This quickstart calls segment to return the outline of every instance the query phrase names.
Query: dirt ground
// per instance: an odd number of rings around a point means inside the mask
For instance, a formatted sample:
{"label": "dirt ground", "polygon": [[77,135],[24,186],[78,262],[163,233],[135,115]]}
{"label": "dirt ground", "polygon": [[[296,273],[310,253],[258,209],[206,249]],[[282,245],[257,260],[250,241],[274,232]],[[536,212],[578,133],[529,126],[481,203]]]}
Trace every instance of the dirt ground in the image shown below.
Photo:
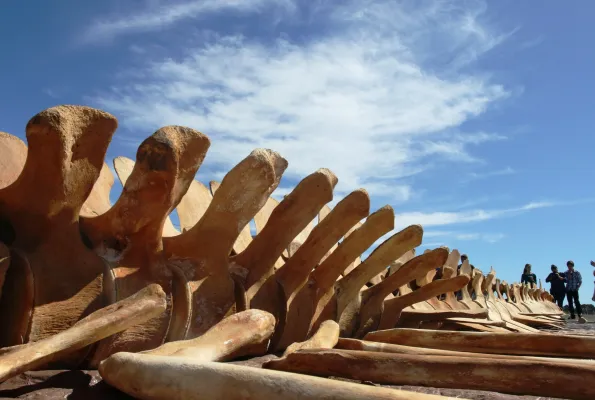
{"label": "dirt ground", "polygon": [[[111,387],[103,382],[97,371],[89,371],[76,370],[72,371],[34,371],[20,375],[0,384],[0,399],[10,399],[14,398],[35,400],[40,399],[103,400],[133,399],[131,397]],[[389,386],[381,385],[399,390],[405,390],[475,400],[490,400],[519,399],[528,400],[532,399],[549,400],[554,398],[527,396],[517,396],[492,392],[408,386]],[[595,322],[590,322],[586,324],[579,324],[570,320],[567,329],[559,333],[595,336]],[[236,361],[232,363],[259,368],[265,361],[275,358],[274,354],[256,358],[245,361]],[[375,385],[370,382],[359,382],[363,384]]]}

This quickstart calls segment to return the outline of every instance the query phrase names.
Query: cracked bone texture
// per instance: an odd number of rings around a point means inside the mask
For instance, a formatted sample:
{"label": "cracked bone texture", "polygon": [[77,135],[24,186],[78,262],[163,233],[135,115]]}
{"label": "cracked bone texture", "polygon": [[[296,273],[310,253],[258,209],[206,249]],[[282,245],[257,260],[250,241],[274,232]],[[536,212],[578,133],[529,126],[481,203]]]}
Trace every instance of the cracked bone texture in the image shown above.
{"label": "cracked bone texture", "polygon": [[[0,131],[0,344],[2,357],[36,353],[32,364],[22,363],[17,372],[56,362],[72,367],[86,365],[95,366],[116,354],[140,352],[139,356],[193,359],[193,363],[230,360],[284,350],[287,355],[334,348],[339,336],[348,337],[386,334],[374,330],[402,326],[415,328],[452,329],[532,335],[535,356],[555,355],[539,351],[558,337],[539,330],[555,330],[564,325],[561,311],[542,288],[498,281],[494,268],[485,276],[478,268],[472,274],[468,262],[463,263],[459,276],[454,276],[460,252],[443,248],[419,251],[424,229],[416,224],[394,233],[362,262],[362,254],[377,240],[394,229],[394,211],[388,205],[369,215],[370,199],[364,189],[357,190],[330,207],[338,177],[324,167],[304,178],[280,203],[271,197],[288,165],[281,155],[267,149],[256,149],[228,172],[221,182],[209,181],[210,190],[194,178],[211,145],[208,136],[187,127],[164,126],[140,144],[135,161],[122,156],[114,159],[115,172],[125,188],[112,206],[109,195],[115,179],[104,157],[118,121],[112,115],[90,107],[60,106],[41,111],[26,124],[27,143]],[[91,317],[113,312],[114,318],[127,311],[116,306],[146,289],[159,287],[159,312],[128,321],[131,325],[104,326],[110,318],[102,318],[92,339],[81,333],[65,342],[60,335],[78,333]],[[498,336],[480,348],[471,339],[457,341],[453,335],[446,350],[459,358],[477,350],[495,355],[518,350],[526,342],[515,336]],[[179,232],[168,217],[175,209],[180,219]],[[574,347],[592,354],[587,338]],[[555,353],[557,357],[580,357],[575,350]],[[408,267],[438,254],[439,258],[413,269]],[[228,374],[213,365],[212,376]],[[47,343],[63,343],[54,353]],[[250,234],[251,220],[256,225],[256,236]],[[442,271],[442,279],[435,280],[436,269]],[[461,287],[462,301],[453,292]],[[563,342],[575,346],[573,340],[564,337]],[[269,379],[266,371],[257,380]],[[340,392],[345,388],[339,384],[333,386]],[[300,393],[287,391],[289,398]],[[425,331],[414,329],[422,338]]]}

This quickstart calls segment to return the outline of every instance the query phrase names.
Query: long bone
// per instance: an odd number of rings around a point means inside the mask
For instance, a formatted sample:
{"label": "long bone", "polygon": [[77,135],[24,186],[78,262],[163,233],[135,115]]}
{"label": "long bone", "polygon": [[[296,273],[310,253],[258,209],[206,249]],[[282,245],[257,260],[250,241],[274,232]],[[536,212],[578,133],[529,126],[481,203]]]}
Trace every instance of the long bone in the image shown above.
{"label": "long bone", "polygon": [[229,313],[235,301],[234,284],[229,271],[230,265],[229,256],[235,242],[243,229],[265,203],[278,184],[288,162],[278,154],[270,150],[256,149],[225,176],[211,203],[205,213],[197,224],[180,235],[163,239],[164,251],[176,279],[185,282],[180,288],[180,298],[184,298],[189,304],[190,313],[184,321],[171,328],[175,330],[168,335],[171,340],[188,339],[201,335]]}
{"label": "long bone", "polygon": [[203,334],[193,339],[176,341],[166,343],[157,348],[141,352],[140,354],[159,355],[177,357],[191,357],[195,362],[227,361],[243,355],[243,349],[266,342],[274,332],[275,320],[271,313],[260,310],[246,310],[226,317]]}
{"label": "long bone", "polygon": [[546,321],[530,316],[526,316],[521,314],[521,310],[516,302],[513,301],[513,297],[510,287],[505,281],[501,283],[500,287],[506,295],[509,301],[502,301],[499,303],[508,309],[512,319],[515,321],[534,327],[552,327],[551,322],[552,321]]}
{"label": "long bone", "polygon": [[335,285],[345,268],[364,252],[379,238],[394,228],[394,212],[391,206],[384,206],[368,216],[363,224],[344,239],[342,243],[311,272],[306,285],[304,285],[296,296],[296,301],[300,302],[299,310],[305,320],[310,320],[309,326],[302,325],[295,328],[297,340],[304,340],[308,334],[315,332],[323,321],[330,320],[338,321],[336,310]]}
{"label": "long bone", "polygon": [[[595,377],[595,366],[583,364],[576,365],[529,360],[518,360],[471,357],[400,354],[345,350],[302,350],[280,359],[267,362],[264,368],[323,376],[333,376],[364,381],[369,381],[385,384],[433,386],[462,389],[488,390],[514,394],[543,396],[587,400],[595,397],[595,390],[591,382]],[[551,372],[554,367],[556,371],[556,379],[552,379]]]}
{"label": "long bone", "polygon": [[256,400],[281,398],[285,400],[323,399],[336,400],[439,400],[445,397],[384,388],[303,375],[216,362],[197,362],[190,357],[175,357],[121,352],[112,356],[102,363],[99,370],[103,379],[109,384],[138,399],[155,400],[197,400],[201,399],[224,400]]}
{"label": "long bone", "polygon": [[334,319],[341,325],[341,336],[349,336],[353,334],[357,328],[358,319],[361,303],[360,291],[370,279],[389,266],[392,261],[400,257],[408,251],[420,245],[423,237],[423,230],[421,226],[417,225],[412,225],[394,234],[377,247],[368,257],[364,262],[359,265],[335,284],[335,295],[336,301],[331,303],[334,307]]}
{"label": "long bone", "polygon": [[[461,327],[465,329],[471,328],[470,329],[482,331],[501,331],[500,326],[504,326],[504,324],[500,322],[496,322],[485,319],[475,318],[471,319],[458,316],[456,317],[450,317],[443,320],[442,328],[453,326]],[[434,298],[428,300],[428,303],[437,310],[446,311],[453,310],[457,310],[464,313],[468,312],[469,308],[465,303],[459,303],[454,296],[454,292],[450,294],[453,301],[449,302]],[[449,260],[447,260],[447,265],[442,268],[444,276],[449,277],[454,274],[454,268],[456,268],[456,261],[458,258],[458,251],[449,253]],[[423,286],[430,279],[426,279],[426,282],[420,281],[417,282],[419,286]],[[463,286],[460,290],[466,290],[468,286]],[[435,271],[429,271],[432,273]]]}
{"label": "long bone", "polygon": [[443,331],[412,329],[391,329],[381,331],[371,332],[367,334],[364,340],[412,346],[433,348],[446,350],[501,354],[580,358],[587,359],[595,359],[595,338],[566,335],[553,335],[545,333],[498,333]]}
{"label": "long bone", "polygon": [[[244,251],[231,259],[232,272],[238,293],[236,297],[237,309],[249,308],[258,308],[272,313],[277,320],[281,311],[278,302],[279,288],[275,276],[275,264],[292,240],[317,214],[323,205],[331,201],[333,189],[338,180],[330,170],[320,169],[302,180],[289,195],[273,209],[264,227],[260,227],[260,231]],[[258,216],[254,219],[258,226]]]}
{"label": "long bone", "polygon": [[[429,301],[423,301],[409,305],[402,310],[395,305],[401,305],[400,300],[395,302],[394,311],[388,312],[384,319],[389,321],[393,328],[396,321],[399,325],[410,326],[408,325],[418,326],[421,322],[428,321],[431,323],[442,325],[444,320],[448,318],[484,318],[488,313],[484,310],[468,310],[463,308],[455,309],[442,305],[435,299],[430,298]],[[454,258],[458,252],[456,250],[450,253],[443,268],[443,275],[446,271],[446,276],[449,276],[449,267],[452,263],[457,264]],[[399,288],[399,292],[401,296],[411,293],[411,288],[406,284]],[[430,270],[423,280],[419,280],[418,283],[423,285],[431,281],[430,276],[434,273]],[[393,267],[396,271],[402,267],[395,265]],[[472,323],[467,321],[466,326],[476,326],[474,325],[468,325]],[[464,286],[461,290],[466,290],[466,286]],[[388,299],[385,305],[389,303]],[[390,325],[382,325],[387,327]]]}
{"label": "long bone", "polygon": [[435,355],[465,357],[510,360],[531,361],[535,361],[551,363],[554,368],[558,363],[577,365],[595,366],[595,361],[582,359],[570,358],[542,357],[536,356],[506,355],[487,353],[477,353],[461,351],[446,350],[409,346],[352,339],[340,338],[334,347],[336,349],[364,351],[418,355]]}
{"label": "long bone", "polygon": [[380,329],[380,330],[394,328],[396,325],[403,309],[413,304],[425,301],[429,298],[434,298],[446,292],[457,290],[467,284],[469,280],[467,276],[464,275],[456,277],[437,280],[414,291],[400,296],[389,299],[384,302],[384,308],[379,321],[373,328],[373,330]]}
{"label": "long bone", "polygon": [[179,324],[178,320],[190,312],[180,298],[182,307],[178,307],[178,299],[171,299],[173,288],[172,275],[163,252],[162,237],[165,222],[184,194],[202,162],[210,145],[209,139],[199,131],[177,126],[168,126],[160,129],[142,143],[137,152],[137,161],[126,178],[122,193],[116,203],[106,213],[94,218],[81,218],[81,229],[92,246],[110,265],[109,273],[104,279],[104,290],[108,299],[112,302],[125,298],[151,283],[158,283],[168,295],[168,310],[157,318],[102,341],[97,348],[91,361],[91,366],[96,366],[101,360],[118,351],[139,351],[157,347],[165,341],[171,323],[175,329]]}
{"label": "long bone", "polygon": [[502,320],[506,321],[506,326],[516,331],[523,332],[536,332],[536,330],[529,327],[529,326],[515,320],[506,307],[501,307],[502,305],[494,294],[495,286],[499,286],[499,282],[497,282],[495,278],[496,274],[495,270],[492,268],[486,279],[487,292],[485,298],[487,306],[497,311]]}
{"label": "long bone", "polygon": [[164,312],[166,307],[166,297],[164,292],[156,283],[148,286],[129,297],[92,313],[69,328],[55,335],[47,337],[38,341],[18,346],[0,356],[0,382],[24,372],[41,367],[51,362],[59,360],[65,356],[111,335],[117,333],[137,324],[142,323]]}
{"label": "long bone", "polygon": [[[64,330],[101,306],[102,275],[105,268],[104,262],[83,244],[77,223],[80,210],[100,174],[106,149],[118,122],[112,115],[89,107],[73,106],[58,106],[40,112],[28,122],[26,132],[29,149],[23,170],[14,182],[0,191],[0,239],[21,255],[14,274],[8,274],[4,285],[19,289],[16,297],[3,296],[0,306],[0,326],[6,327],[1,345],[12,345],[39,340]],[[15,304],[30,304],[29,310],[18,310]]]}
{"label": "long bone", "polygon": [[301,312],[304,304],[312,303],[312,299],[298,296],[300,290],[306,283],[311,272],[325,255],[352,226],[369,214],[369,195],[363,190],[356,190],[340,201],[327,217],[322,220],[312,231],[309,237],[276,273],[275,278],[279,285],[282,292],[281,305],[286,307],[280,314],[278,330],[279,340],[275,335],[271,343],[274,348],[280,350],[285,348],[295,342],[303,340],[301,333],[307,332],[311,324],[311,315]]}
{"label": "long bone", "polygon": [[428,271],[437,269],[436,267],[443,265],[448,256],[448,251],[442,248],[438,248],[418,256],[405,263],[398,271],[383,281],[360,293],[361,301],[358,322],[358,326],[356,329],[356,337],[362,336],[366,331],[375,330],[379,323],[381,314],[383,313],[385,300],[393,291],[417,278],[427,274]]}
{"label": "long bone", "polygon": [[[519,327],[515,324],[509,323],[504,320],[495,306],[487,301],[488,299],[484,293],[484,289],[490,286],[494,277],[494,273],[488,274],[486,278],[478,268],[473,269],[473,279],[471,284],[475,295],[474,299],[465,303],[487,310],[488,314],[488,321],[501,322],[502,331],[528,331]],[[486,332],[490,330],[482,330]],[[492,331],[498,331],[497,329]]]}
{"label": "long bone", "polygon": [[[359,265],[360,265],[362,261],[360,255],[358,255],[354,261],[348,265],[342,273],[341,275],[344,276],[348,275],[355,268]],[[345,238],[348,238],[352,233],[360,228],[364,224],[361,222],[359,222],[351,228],[349,232],[345,235]]]}
{"label": "long bone", "polygon": [[[331,209],[328,205],[324,205],[318,214],[318,223],[319,223],[330,214],[331,210]],[[335,243],[333,246],[321,260],[321,264],[338,246],[338,243]]]}
{"label": "long bone", "polygon": [[[233,253],[238,254],[245,250],[251,242],[252,238],[250,230],[250,226],[248,223],[241,231],[237,239],[234,243],[233,248]],[[214,195],[217,190],[220,186],[220,183],[212,180],[209,184],[212,195]]]}

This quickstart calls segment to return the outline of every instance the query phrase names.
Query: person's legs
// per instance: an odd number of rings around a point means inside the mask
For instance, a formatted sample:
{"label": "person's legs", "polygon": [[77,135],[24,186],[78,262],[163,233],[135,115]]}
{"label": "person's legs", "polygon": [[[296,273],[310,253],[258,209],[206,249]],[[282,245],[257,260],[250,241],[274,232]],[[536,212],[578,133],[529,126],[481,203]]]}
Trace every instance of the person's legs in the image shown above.
{"label": "person's legs", "polygon": [[575,317],[575,313],[572,294],[573,291],[568,291],[567,293],[567,297],[568,305],[571,317],[569,318],[574,319]]}
{"label": "person's legs", "polygon": [[579,298],[579,293],[577,289],[575,292],[574,290],[573,296],[577,314],[579,318],[580,318],[582,314],[582,310]]}
{"label": "person's legs", "polygon": [[554,297],[557,304],[560,308],[563,308],[564,293],[556,293]]}

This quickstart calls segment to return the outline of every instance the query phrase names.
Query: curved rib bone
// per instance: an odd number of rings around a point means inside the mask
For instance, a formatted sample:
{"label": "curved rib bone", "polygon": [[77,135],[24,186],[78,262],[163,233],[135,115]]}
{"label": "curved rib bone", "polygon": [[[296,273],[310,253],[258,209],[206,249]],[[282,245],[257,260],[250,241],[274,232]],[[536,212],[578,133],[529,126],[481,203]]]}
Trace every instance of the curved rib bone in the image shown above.
{"label": "curved rib bone", "polygon": [[336,314],[341,328],[342,336],[346,335],[348,336],[356,329],[357,317],[359,312],[360,302],[360,298],[359,293],[361,288],[374,276],[390,265],[392,261],[398,258],[408,251],[420,245],[422,240],[423,230],[421,226],[417,225],[412,225],[395,234],[378,246],[365,261],[335,284],[336,308]]}
{"label": "curved rib bone", "polygon": [[361,293],[361,301],[359,323],[359,327],[356,338],[371,330],[375,330],[379,323],[381,315],[383,312],[385,298],[400,287],[417,278],[425,275],[430,271],[434,270],[445,263],[449,253],[444,249],[439,248],[423,254],[412,259],[403,265],[397,272],[390,276],[380,283],[366,290]]}
{"label": "curved rib bone", "polygon": [[454,291],[459,289],[469,282],[469,277],[462,275],[453,278],[436,280],[410,293],[390,299],[385,301],[383,311],[380,320],[376,329],[381,330],[395,327],[402,311],[407,306],[435,297],[448,291]]}
{"label": "curved rib bone", "polygon": [[0,356],[0,382],[24,372],[40,367],[63,357],[111,335],[148,320],[165,311],[166,305],[165,294],[158,285],[154,284],[146,287],[135,294],[121,301],[94,312],[83,319],[70,328],[59,333],[36,342],[28,343]]}
{"label": "curved rib bone", "polygon": [[[316,330],[323,321],[330,319],[338,321],[337,308],[334,285],[346,267],[370,247],[376,240],[394,228],[394,212],[391,206],[385,206],[368,216],[363,224],[344,239],[340,246],[311,273],[308,284],[304,286],[300,295],[307,296],[312,300],[312,307],[313,313],[311,320],[310,333]],[[302,311],[308,313],[309,308]]]}
{"label": "curved rib bone", "polygon": [[191,315],[183,328],[170,337],[174,339],[182,339],[193,338],[205,332],[223,318],[230,310],[234,302],[234,285],[229,272],[229,258],[233,245],[242,230],[265,203],[271,193],[277,186],[282,174],[287,166],[286,160],[271,150],[255,150],[226,175],[207,210],[199,222],[189,230],[175,237],[163,238],[164,250],[172,269],[177,270],[176,275],[186,281],[184,287],[186,299],[191,299]]}
{"label": "curved rib bone", "polygon": [[235,275],[236,286],[242,289],[244,299],[240,299],[237,303],[245,303],[247,307],[260,309],[270,312],[278,319],[280,311],[279,306],[279,288],[274,276],[276,262],[295,236],[314,218],[324,204],[332,200],[332,191],[337,182],[337,178],[329,170],[321,169],[302,180],[294,189],[272,212],[266,224],[245,250],[232,259],[232,265]]}
{"label": "curved rib bone", "polygon": [[[250,230],[250,226],[248,223],[241,231],[235,243],[234,242],[233,250],[235,254],[238,254],[245,250],[251,242],[252,238]],[[214,195],[218,188],[220,187],[220,183],[211,180],[210,185],[211,193]],[[208,203],[206,204],[208,207]],[[206,212],[206,205],[205,209]]]}
{"label": "curved rib bone", "polygon": [[275,277],[281,288],[286,309],[280,314],[282,318],[279,322],[278,328],[280,336],[279,341],[274,336],[271,345],[278,350],[284,349],[294,342],[304,340],[311,323],[312,312],[304,312],[304,308],[310,308],[313,304],[313,299],[306,296],[298,296],[299,291],[305,284],[311,272],[324,256],[353,225],[369,214],[369,197],[366,191],[360,189],[353,192],[339,202],[329,215],[316,226],[306,241],[288,261],[276,272]]}

